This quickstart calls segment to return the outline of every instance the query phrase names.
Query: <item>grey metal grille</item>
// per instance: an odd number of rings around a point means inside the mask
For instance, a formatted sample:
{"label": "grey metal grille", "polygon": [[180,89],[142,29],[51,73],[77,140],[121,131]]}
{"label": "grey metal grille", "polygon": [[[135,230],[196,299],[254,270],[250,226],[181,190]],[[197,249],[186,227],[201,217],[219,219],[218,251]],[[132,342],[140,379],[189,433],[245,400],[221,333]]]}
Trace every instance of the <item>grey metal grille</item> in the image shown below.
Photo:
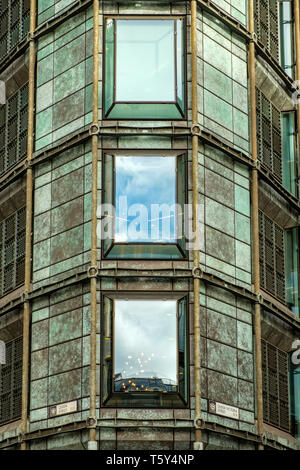
{"label": "grey metal grille", "polygon": [[6,364],[2,367],[0,375],[0,423],[2,424],[16,419],[21,416],[22,378],[22,347],[23,345],[22,336],[6,344]]}
{"label": "grey metal grille", "polygon": [[6,171],[13,166],[19,161],[26,157],[27,151],[27,118],[28,96],[28,84],[26,84],[13,95],[8,100],[6,104],[0,107],[0,174]]}
{"label": "grey metal grille", "polygon": [[23,284],[25,273],[25,239],[26,217],[26,209],[24,207],[0,223],[0,296],[4,295],[10,291]]}
{"label": "grey metal grille", "polygon": [[274,58],[278,61],[279,59],[279,47],[278,45],[279,41],[278,34],[279,36],[278,13],[278,0],[255,0],[254,16],[255,24],[255,31],[258,38]]}
{"label": "grey metal grille", "polygon": [[0,60],[7,54],[25,37],[29,30],[30,10],[30,4],[29,0],[0,0]]}
{"label": "grey metal grille", "polygon": [[287,431],[290,431],[289,406],[288,373],[288,354],[280,350],[274,346],[262,340],[262,365],[263,387],[263,413],[265,422]]}
{"label": "grey metal grille", "polygon": [[284,231],[261,211],[259,213],[259,227],[260,249],[260,279],[261,287],[268,291],[280,300],[285,301],[285,279],[284,236]]}
{"label": "grey metal grille", "polygon": [[280,182],[282,182],[282,140],[281,117],[280,111],[271,103],[259,89],[256,89],[256,106],[257,128],[258,156],[259,160],[269,169]]}

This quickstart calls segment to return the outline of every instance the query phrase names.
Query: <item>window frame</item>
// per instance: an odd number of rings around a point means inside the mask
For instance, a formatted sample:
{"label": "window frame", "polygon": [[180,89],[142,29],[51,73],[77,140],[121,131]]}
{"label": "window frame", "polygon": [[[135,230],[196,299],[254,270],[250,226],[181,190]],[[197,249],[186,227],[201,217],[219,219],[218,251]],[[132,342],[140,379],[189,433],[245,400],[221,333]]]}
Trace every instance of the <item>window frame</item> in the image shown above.
{"label": "window frame", "polygon": [[[279,64],[282,69],[291,79],[295,79],[296,70],[295,43],[295,27],[294,4],[294,0],[278,0],[278,46]],[[291,28],[291,33],[290,42],[292,59],[292,63],[289,68],[293,71],[290,76],[286,71],[286,68],[283,63],[282,59],[284,55],[283,52],[282,47],[285,43],[281,39],[285,36],[282,33],[282,28],[281,15],[280,11],[282,3],[289,3],[291,7],[291,22],[290,20]]]}
{"label": "window frame", "polygon": [[[291,194],[298,198],[299,196],[298,171],[299,166],[298,165],[298,144],[297,121],[297,114],[295,110],[281,111],[281,135],[282,143],[281,141],[282,154],[281,159],[282,157],[282,186]],[[293,131],[292,136],[294,159],[294,174],[295,176],[294,181],[295,191],[290,190],[285,184],[285,166],[289,164],[285,160],[285,149],[284,151],[285,144],[284,140],[290,138],[290,135],[286,136],[284,132],[285,128],[284,122],[284,118],[285,114],[289,116],[293,123]],[[290,167],[288,167],[289,176],[291,176]],[[290,183],[292,188],[292,181],[290,177]]]}
{"label": "window frame", "polygon": [[[126,291],[118,292],[107,291],[101,293],[101,312],[100,316],[101,320],[100,337],[100,396],[101,406],[108,408],[128,408],[139,409],[152,408],[166,409],[170,408],[181,409],[185,409],[189,407],[190,399],[190,383],[189,376],[190,370],[189,366],[190,362],[189,339],[189,291],[167,293],[163,292]],[[110,322],[110,337],[106,336],[107,331],[103,329],[105,324],[104,317],[104,306],[105,298],[109,299],[113,308],[111,315],[115,316],[114,300],[155,300],[159,301],[170,300],[176,300],[176,320],[177,342],[176,354],[178,383],[176,392],[151,391],[135,392],[120,392],[114,391],[114,384],[113,380],[114,374],[115,330],[113,318]],[[184,390],[185,397],[180,393],[179,372],[179,305],[180,301],[185,301],[184,322],[185,329],[184,334],[185,349],[184,352]],[[104,338],[110,339],[110,356],[111,360],[110,371],[111,378],[110,389],[105,390]],[[154,403],[150,403],[151,396],[155,395],[159,398],[160,404]],[[136,404],[131,402],[132,394]],[[165,403],[161,403],[164,399]]]}
{"label": "window frame", "polygon": [[[175,243],[136,242],[119,242],[115,243],[113,237],[110,241],[109,249],[105,249],[105,241],[103,235],[101,242],[101,259],[110,260],[117,260],[134,261],[138,260],[145,261],[159,260],[172,261],[177,261],[186,260],[188,256],[186,249],[185,250],[186,241],[184,233],[185,218],[183,214],[182,223],[182,244],[177,237]],[[106,172],[105,174],[106,156],[111,156],[113,159],[113,171],[112,194],[112,203],[115,208],[115,199],[116,195],[115,188],[115,156],[139,156],[147,158],[147,156],[170,156],[176,158],[176,199],[175,203],[179,204],[178,175],[178,158],[182,157],[184,169],[184,173],[183,177],[184,183],[184,194],[182,195],[183,205],[187,204],[188,200],[188,155],[186,149],[174,151],[175,150],[151,150],[147,149],[145,150],[139,149],[129,150],[103,149],[102,154],[102,195],[102,201],[107,204],[107,193],[105,180]],[[142,255],[137,257],[121,256],[108,256],[114,246],[129,246],[132,245],[139,246],[147,250],[146,246],[176,246],[180,257],[165,257],[161,256],[147,257]],[[113,227],[114,237],[115,231],[115,220],[114,218]]]}
{"label": "window frame", "polygon": [[[103,15],[103,79],[102,106],[103,120],[122,121],[177,121],[186,120],[187,116],[187,34],[186,15],[108,15]],[[107,88],[106,71],[106,22],[110,19],[115,21],[118,20],[173,20],[182,20],[182,71],[183,97],[184,105],[182,110],[177,101],[171,102],[152,102],[142,101],[132,102],[116,102],[116,47],[114,47],[114,62],[113,85],[113,101],[106,112],[106,92]],[[112,110],[117,103],[132,104],[138,104],[142,105],[149,104],[157,105],[172,104],[177,108],[180,115],[179,117],[146,117],[142,116],[136,117],[120,117],[116,116],[112,117],[109,116]],[[175,45],[174,50],[174,55],[175,59],[174,63],[175,77],[175,94],[177,94],[177,65],[176,42],[176,31],[175,29],[174,40]],[[116,36],[115,31],[114,32],[114,45]]]}

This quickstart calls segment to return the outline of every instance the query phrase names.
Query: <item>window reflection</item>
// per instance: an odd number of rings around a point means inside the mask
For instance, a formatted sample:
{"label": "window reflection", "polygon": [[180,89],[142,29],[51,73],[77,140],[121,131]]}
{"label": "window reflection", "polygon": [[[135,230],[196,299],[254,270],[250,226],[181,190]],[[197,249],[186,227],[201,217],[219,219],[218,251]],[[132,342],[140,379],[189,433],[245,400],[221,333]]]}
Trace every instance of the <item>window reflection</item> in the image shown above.
{"label": "window reflection", "polygon": [[147,391],[159,391],[163,392],[176,391],[178,383],[177,374],[177,300],[171,300],[159,301],[155,300],[115,300],[114,327],[114,390],[118,392]]}
{"label": "window reflection", "polygon": [[[115,156],[115,189],[116,225],[115,242],[131,242],[172,243],[176,242],[176,213],[172,208],[176,203],[176,158],[172,157],[142,156]],[[163,205],[160,212],[152,207],[155,205]],[[126,196],[126,204],[122,198]]]}
{"label": "window reflection", "polygon": [[116,20],[116,27],[116,101],[135,102],[157,102],[162,101],[167,102],[176,100],[175,91],[175,55],[174,30],[175,24],[174,20]]}
{"label": "window reflection", "polygon": [[295,314],[295,315],[299,316],[298,289],[298,230],[296,229],[286,231],[286,271],[286,299],[288,306]]}
{"label": "window reflection", "polygon": [[286,73],[292,78],[294,74],[294,42],[293,19],[293,7],[291,1],[279,1],[279,12],[280,34],[280,62]]}

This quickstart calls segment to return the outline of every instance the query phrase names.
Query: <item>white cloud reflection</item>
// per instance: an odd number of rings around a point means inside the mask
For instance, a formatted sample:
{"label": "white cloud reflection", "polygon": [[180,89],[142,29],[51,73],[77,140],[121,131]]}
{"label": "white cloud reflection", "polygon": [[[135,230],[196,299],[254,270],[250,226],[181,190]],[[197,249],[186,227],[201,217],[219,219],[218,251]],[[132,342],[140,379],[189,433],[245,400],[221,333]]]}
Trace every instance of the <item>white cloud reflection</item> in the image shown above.
{"label": "white cloud reflection", "polygon": [[177,380],[177,339],[176,300],[168,300],[164,301],[160,300],[115,300],[115,365],[114,374],[122,374],[122,378],[148,378],[155,377],[169,380],[176,384]]}

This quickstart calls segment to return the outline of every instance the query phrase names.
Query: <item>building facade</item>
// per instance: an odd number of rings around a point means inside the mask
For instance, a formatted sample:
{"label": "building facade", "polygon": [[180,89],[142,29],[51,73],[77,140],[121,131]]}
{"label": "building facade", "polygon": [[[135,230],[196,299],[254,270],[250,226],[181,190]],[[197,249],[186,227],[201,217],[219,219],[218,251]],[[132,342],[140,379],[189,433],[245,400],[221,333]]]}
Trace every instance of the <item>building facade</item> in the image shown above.
{"label": "building facade", "polygon": [[[300,410],[299,231],[300,27],[299,0],[146,1],[50,0],[1,0],[0,67],[1,93],[0,124],[0,449],[182,450],[201,449],[264,450],[300,449]],[[175,206],[169,214],[152,205]]]}

